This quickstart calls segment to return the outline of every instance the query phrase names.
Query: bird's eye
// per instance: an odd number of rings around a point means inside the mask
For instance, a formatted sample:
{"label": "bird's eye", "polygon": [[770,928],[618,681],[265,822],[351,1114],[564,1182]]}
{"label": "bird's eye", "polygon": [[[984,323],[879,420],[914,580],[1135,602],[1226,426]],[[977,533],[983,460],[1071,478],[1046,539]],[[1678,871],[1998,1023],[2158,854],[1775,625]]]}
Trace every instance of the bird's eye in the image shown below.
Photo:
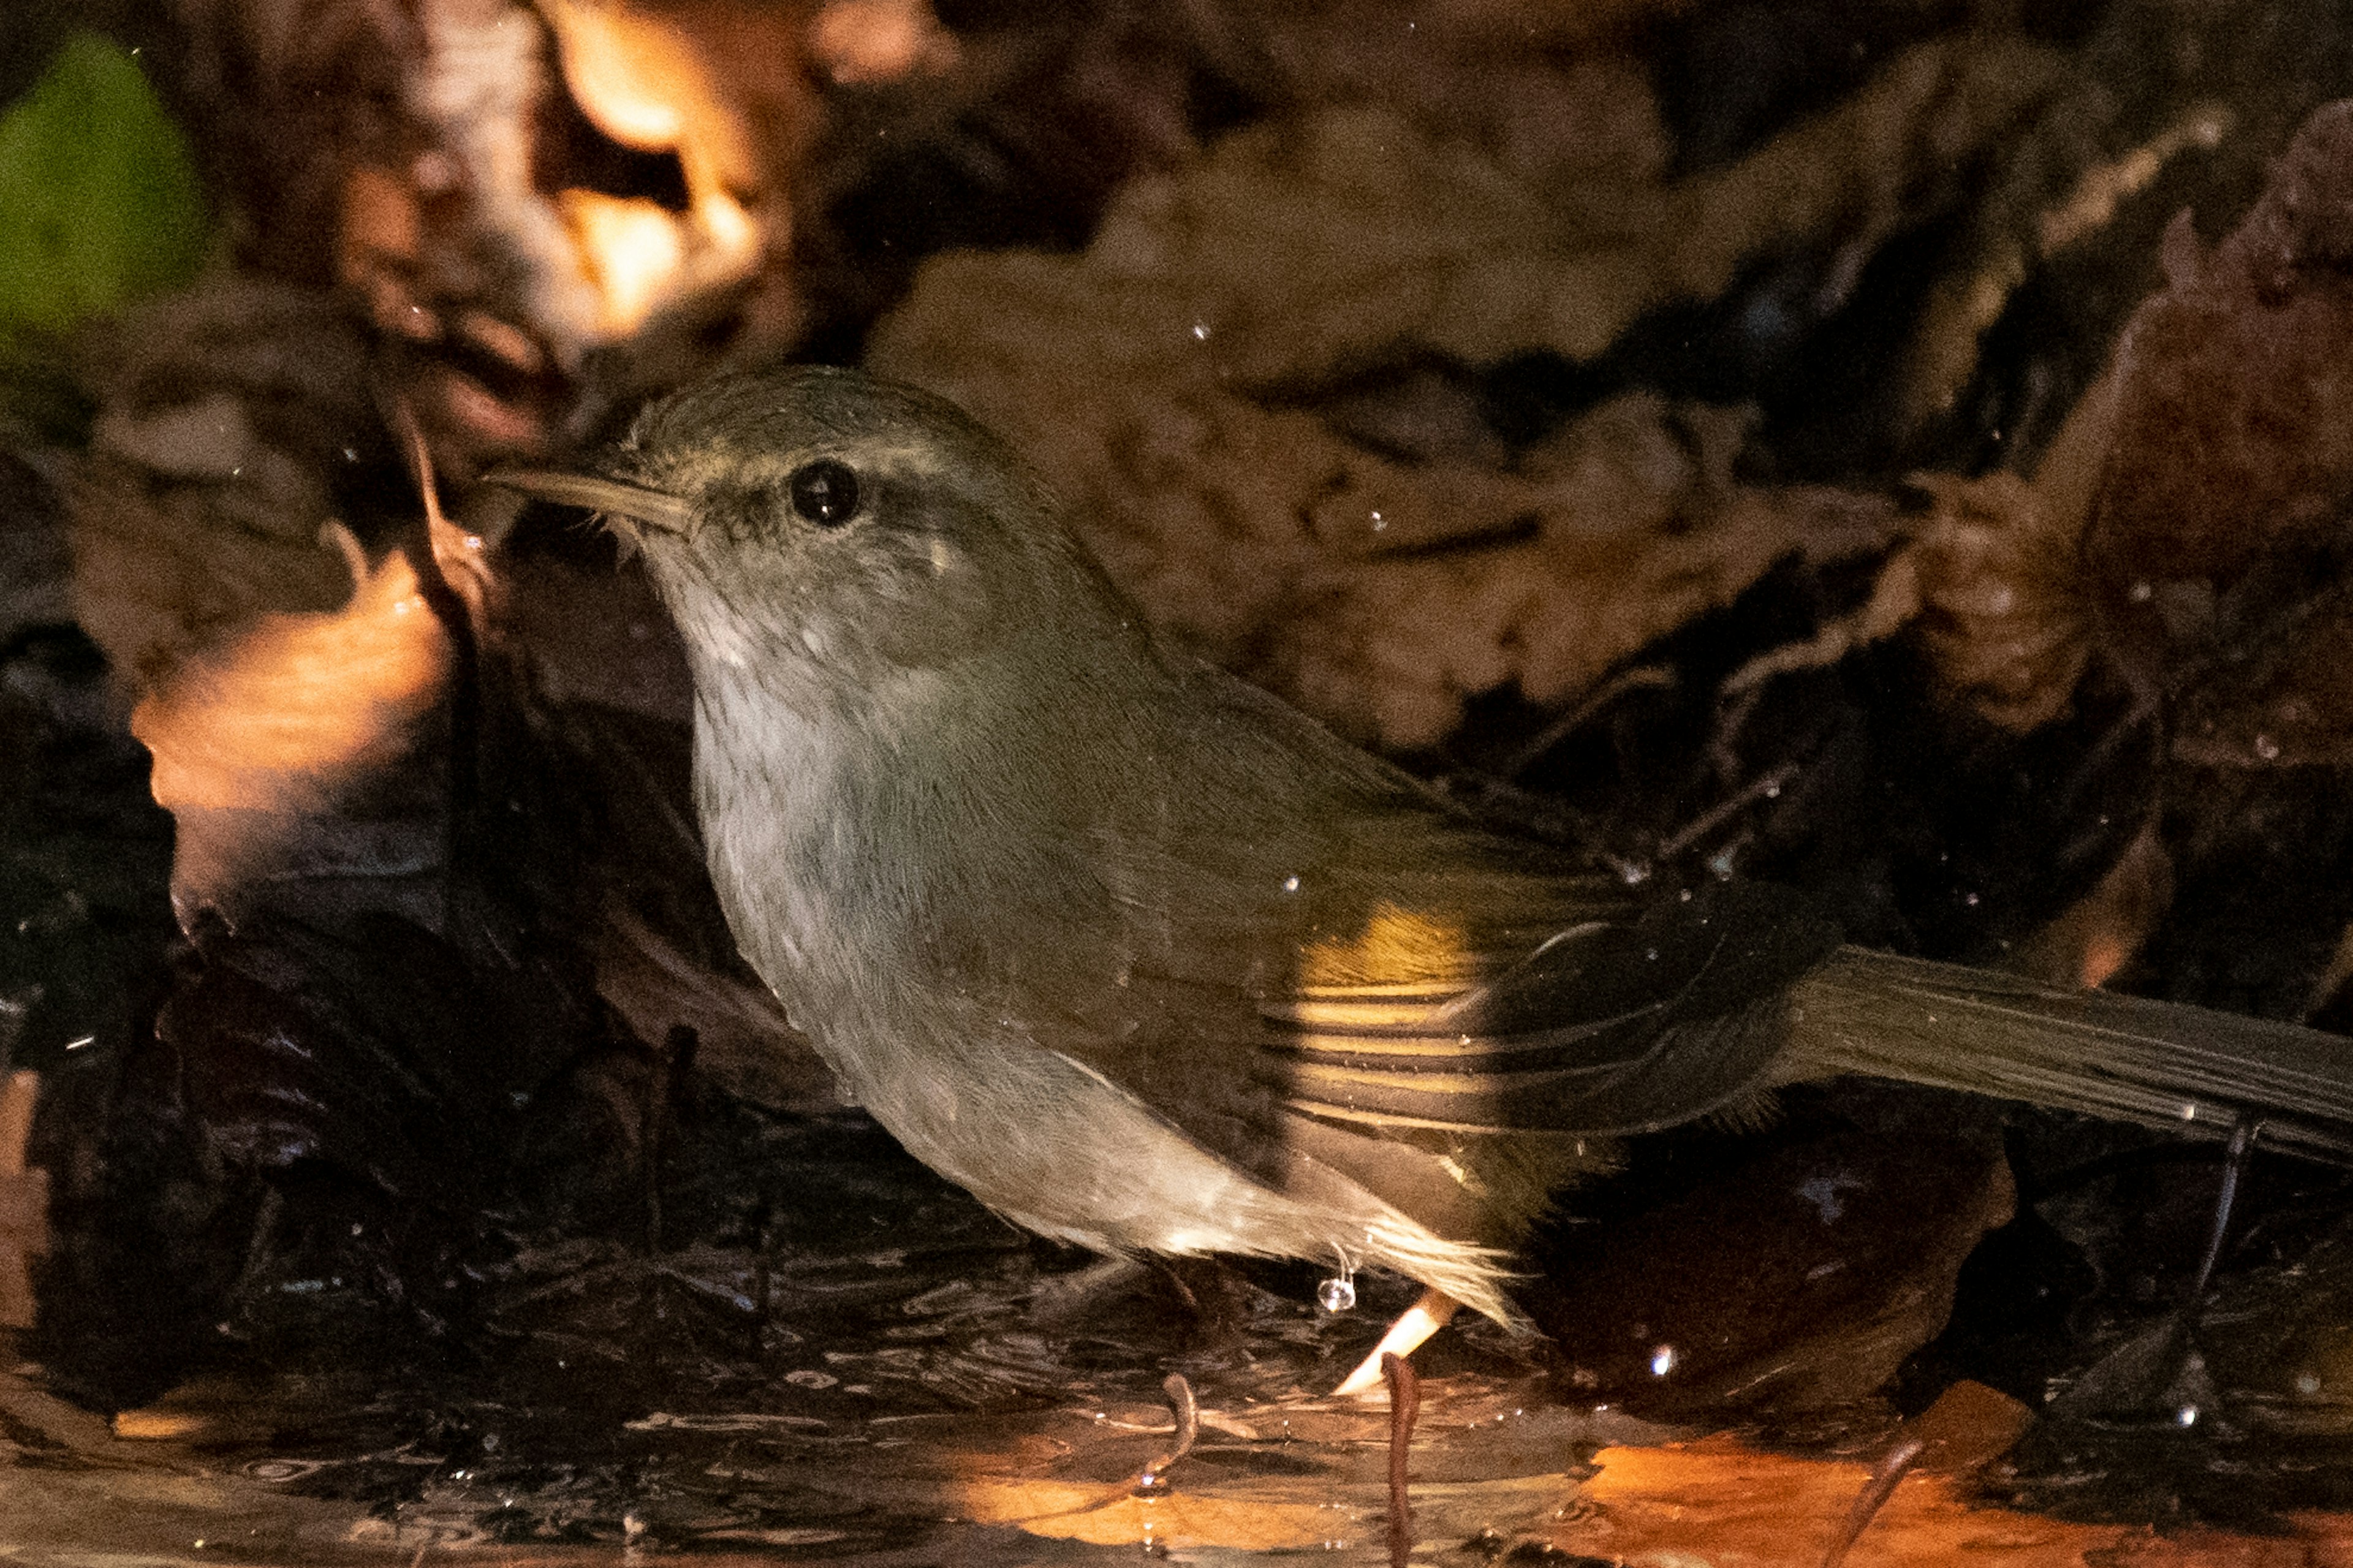
{"label": "bird's eye", "polygon": [[845,463],[830,458],[818,458],[796,468],[787,479],[793,510],[803,520],[824,527],[841,525],[856,514],[860,500],[860,484],[855,471]]}

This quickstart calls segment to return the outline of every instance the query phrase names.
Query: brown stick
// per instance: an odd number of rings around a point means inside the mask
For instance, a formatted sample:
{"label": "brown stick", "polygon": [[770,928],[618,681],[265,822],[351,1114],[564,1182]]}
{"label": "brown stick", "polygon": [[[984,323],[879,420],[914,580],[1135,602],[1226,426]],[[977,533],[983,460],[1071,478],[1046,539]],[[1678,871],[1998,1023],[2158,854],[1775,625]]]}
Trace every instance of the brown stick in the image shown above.
{"label": "brown stick", "polygon": [[1409,1359],[1387,1351],[1381,1354],[1381,1371],[1388,1391],[1390,1405],[1390,1437],[1388,1468],[1388,1539],[1391,1568],[1406,1568],[1413,1541],[1409,1495],[1408,1456],[1419,1401],[1419,1378]]}
{"label": "brown stick", "polygon": [[1188,1453],[1198,1438],[1198,1405],[1188,1382],[1181,1373],[1170,1373],[1164,1381],[1164,1392],[1170,1401],[1175,1419],[1174,1441],[1167,1452],[1145,1466],[1137,1483],[1139,1489],[1150,1489],[1159,1484],[1167,1470]]}
{"label": "brown stick", "polygon": [[1840,1568],[1856,1541],[1924,1451],[1924,1442],[1915,1436],[1897,1442],[1881,1458],[1852,1505],[1841,1531],[1824,1553],[1820,1568]]}

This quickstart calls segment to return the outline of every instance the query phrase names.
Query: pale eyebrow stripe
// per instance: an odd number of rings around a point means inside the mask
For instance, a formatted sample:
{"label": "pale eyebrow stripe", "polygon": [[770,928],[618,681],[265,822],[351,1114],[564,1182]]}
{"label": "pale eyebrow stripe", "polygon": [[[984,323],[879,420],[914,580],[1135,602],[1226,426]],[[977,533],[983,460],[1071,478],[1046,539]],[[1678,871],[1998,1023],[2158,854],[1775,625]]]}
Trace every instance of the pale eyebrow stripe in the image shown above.
{"label": "pale eyebrow stripe", "polygon": [[848,463],[854,468],[885,479],[909,477],[919,479],[953,475],[955,471],[936,447],[919,443],[904,443],[880,447],[851,443],[820,442],[786,453],[761,451],[744,455],[737,470],[750,482],[781,481],[809,462],[829,458]]}

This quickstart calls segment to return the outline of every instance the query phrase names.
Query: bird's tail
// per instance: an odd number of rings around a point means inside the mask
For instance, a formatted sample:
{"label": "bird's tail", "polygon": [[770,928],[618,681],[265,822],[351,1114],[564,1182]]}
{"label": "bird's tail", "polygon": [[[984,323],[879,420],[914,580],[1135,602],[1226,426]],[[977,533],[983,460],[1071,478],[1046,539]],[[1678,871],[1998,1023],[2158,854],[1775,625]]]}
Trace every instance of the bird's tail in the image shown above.
{"label": "bird's tail", "polygon": [[1792,1079],[1856,1073],[2004,1098],[2222,1138],[2244,1122],[2260,1120],[2264,1142],[2336,1160],[2353,1161],[2353,1040],[2298,1026],[2158,1001],[2053,985],[2000,973],[1914,960],[1847,946],[1799,983],[1792,994],[1792,1049],[1784,1059]]}

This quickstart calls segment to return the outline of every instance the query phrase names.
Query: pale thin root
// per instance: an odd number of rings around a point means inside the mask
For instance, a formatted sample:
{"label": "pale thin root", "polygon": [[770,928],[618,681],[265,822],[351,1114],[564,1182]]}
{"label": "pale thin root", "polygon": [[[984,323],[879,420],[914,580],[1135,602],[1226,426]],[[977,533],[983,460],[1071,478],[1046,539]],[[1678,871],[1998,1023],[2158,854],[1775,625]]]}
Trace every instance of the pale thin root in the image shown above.
{"label": "pale thin root", "polygon": [[1333,1391],[1335,1397],[1363,1394],[1383,1384],[1382,1359],[1385,1352],[1406,1358],[1453,1318],[1460,1303],[1435,1288],[1425,1289],[1421,1297],[1395,1321],[1363,1363]]}

